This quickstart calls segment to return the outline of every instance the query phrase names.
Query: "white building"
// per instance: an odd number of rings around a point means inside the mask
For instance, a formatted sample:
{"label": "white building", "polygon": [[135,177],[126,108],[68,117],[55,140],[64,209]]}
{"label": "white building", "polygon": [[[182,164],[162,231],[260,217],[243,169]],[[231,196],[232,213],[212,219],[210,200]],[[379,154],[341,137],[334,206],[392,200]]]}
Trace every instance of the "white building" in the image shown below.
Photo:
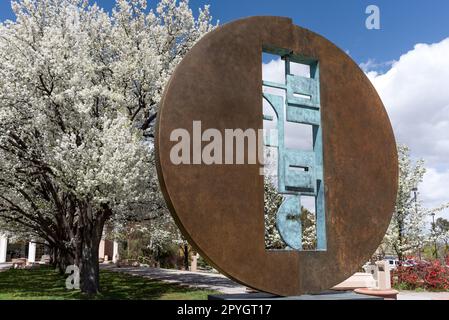
{"label": "white building", "polygon": [[[21,258],[26,258],[28,263],[33,263],[41,261],[42,256],[48,253],[46,248],[43,244],[39,244],[32,241],[19,241],[15,242],[10,240],[4,233],[0,233],[0,263],[10,262],[12,259]],[[112,261],[115,263],[119,259],[118,244],[116,241],[105,240],[101,240],[99,248],[99,261]]]}
{"label": "white building", "polygon": [[45,253],[45,246],[41,244],[38,244],[32,241],[10,241],[6,235],[0,233],[0,263],[4,263],[16,258],[27,258],[29,263],[35,263],[38,255],[41,256]]}

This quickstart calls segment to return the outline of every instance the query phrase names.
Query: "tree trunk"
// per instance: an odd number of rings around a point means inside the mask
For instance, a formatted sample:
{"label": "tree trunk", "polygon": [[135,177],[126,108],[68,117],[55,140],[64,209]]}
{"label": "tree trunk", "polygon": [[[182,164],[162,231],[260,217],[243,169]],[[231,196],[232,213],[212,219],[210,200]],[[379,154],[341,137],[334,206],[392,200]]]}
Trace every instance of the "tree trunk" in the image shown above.
{"label": "tree trunk", "polygon": [[189,249],[187,244],[185,244],[184,247],[184,267],[187,272],[189,269]]}
{"label": "tree trunk", "polygon": [[83,237],[83,241],[80,258],[79,264],[80,274],[80,288],[82,292],[91,295],[96,294],[100,291],[99,276],[99,263],[98,259],[99,255],[99,247],[100,241],[96,235],[87,233]]}
{"label": "tree trunk", "polygon": [[80,226],[77,235],[77,256],[76,258],[80,272],[80,288],[82,292],[92,296],[100,292],[99,273],[99,247],[103,232],[104,224],[111,214],[110,210],[106,208],[96,213],[96,217],[93,219],[92,209],[89,205],[83,209],[86,209],[83,223]]}
{"label": "tree trunk", "polygon": [[398,222],[398,240],[399,244],[397,250],[398,260],[402,262],[403,261],[404,261],[403,241],[403,235],[404,223],[402,219],[399,219]]}
{"label": "tree trunk", "polygon": [[54,246],[53,245],[50,249],[50,265],[54,267],[56,271],[57,267],[56,250]]}
{"label": "tree trunk", "polygon": [[56,248],[54,249],[55,253],[55,259],[56,267],[59,272],[62,276],[66,271],[68,266],[73,265],[74,263],[73,255],[68,251],[70,250],[65,250],[60,248]]}
{"label": "tree trunk", "polygon": [[51,252],[50,264],[55,268],[55,271],[57,271],[62,275],[64,275],[68,266],[73,264],[75,263],[74,258],[74,254],[69,249],[63,248],[59,248],[56,246],[52,245],[50,248]]}

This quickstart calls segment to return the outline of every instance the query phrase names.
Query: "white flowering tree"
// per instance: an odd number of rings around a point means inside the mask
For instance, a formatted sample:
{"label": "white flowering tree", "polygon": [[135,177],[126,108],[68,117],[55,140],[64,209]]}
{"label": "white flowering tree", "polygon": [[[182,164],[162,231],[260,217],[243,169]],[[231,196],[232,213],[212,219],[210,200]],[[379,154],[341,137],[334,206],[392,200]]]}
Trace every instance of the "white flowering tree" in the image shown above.
{"label": "white flowering tree", "polygon": [[[265,176],[264,181],[264,211],[265,233],[265,245],[267,249],[277,250],[286,248],[286,244],[282,239],[276,225],[276,220],[277,212],[283,201],[284,197],[280,194],[278,192],[273,182],[273,177]],[[303,250],[314,250],[316,247],[316,219],[315,214],[303,207],[301,207],[301,214],[300,218],[302,227],[302,238]]]}
{"label": "white flowering tree", "polygon": [[152,135],[152,128],[163,88],[176,65],[194,43],[204,34],[213,28],[207,6],[203,9],[195,20],[186,0],[161,0],[155,11],[147,9],[145,0],[118,0],[111,14],[85,0],[22,0],[11,3],[17,19],[0,24],[0,220],[7,229],[26,231],[45,240],[53,249],[60,264],[77,263],[81,272],[81,291],[95,295],[99,290],[98,249],[105,222],[110,221],[119,225],[151,211],[154,198],[160,198],[152,163],[148,140]]}
{"label": "white flowering tree", "polygon": [[283,196],[279,194],[276,188],[272,182],[271,178],[266,176],[264,180],[264,210],[265,232],[265,245],[267,249],[284,249],[285,245],[276,227],[276,216],[277,212],[283,201]]}
{"label": "white flowering tree", "polygon": [[302,234],[302,238],[303,250],[315,250],[317,242],[316,225],[316,214],[303,207],[301,209],[301,219],[303,232]]}
{"label": "white flowering tree", "polygon": [[447,259],[449,250],[449,221],[446,219],[439,217],[436,221],[434,225],[432,225],[432,228],[434,235],[436,241],[442,243],[443,247],[443,253],[445,258]]}
{"label": "white flowering tree", "polygon": [[425,173],[424,160],[412,161],[409,148],[404,145],[398,145],[399,174],[399,181],[398,192],[394,214],[386,235],[379,249],[380,252],[386,252],[391,251],[395,252],[400,260],[404,260],[408,254],[419,252],[429,240],[429,234],[426,229],[427,221],[428,217],[447,208],[448,204],[443,205],[437,208],[430,209],[424,208],[418,197],[418,186],[422,181]]}

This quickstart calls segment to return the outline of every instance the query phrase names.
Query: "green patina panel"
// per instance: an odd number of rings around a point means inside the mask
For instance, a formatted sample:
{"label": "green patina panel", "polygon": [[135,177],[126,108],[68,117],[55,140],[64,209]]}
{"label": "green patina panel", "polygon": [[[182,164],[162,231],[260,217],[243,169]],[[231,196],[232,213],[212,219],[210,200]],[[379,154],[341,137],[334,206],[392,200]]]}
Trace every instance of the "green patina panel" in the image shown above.
{"label": "green patina panel", "polygon": [[[285,63],[285,84],[264,81],[262,85],[266,87],[284,90],[285,96],[263,93],[264,97],[275,111],[277,118],[277,144],[265,139],[265,145],[277,147],[278,151],[277,172],[278,192],[284,195],[284,200],[277,213],[277,227],[285,243],[291,248],[297,250],[302,250],[302,231],[300,218],[301,212],[301,196],[315,196],[315,205],[317,240],[316,250],[326,250],[326,236],[323,170],[323,153],[321,123],[320,89],[319,74],[319,62],[313,59],[294,55],[290,50],[274,48],[269,46],[264,46],[264,52],[280,55]],[[285,148],[285,122],[299,123],[312,126],[313,132],[313,151]],[[301,63],[310,66],[310,77],[290,74],[290,62]],[[264,120],[274,121],[274,117],[264,114]]]}

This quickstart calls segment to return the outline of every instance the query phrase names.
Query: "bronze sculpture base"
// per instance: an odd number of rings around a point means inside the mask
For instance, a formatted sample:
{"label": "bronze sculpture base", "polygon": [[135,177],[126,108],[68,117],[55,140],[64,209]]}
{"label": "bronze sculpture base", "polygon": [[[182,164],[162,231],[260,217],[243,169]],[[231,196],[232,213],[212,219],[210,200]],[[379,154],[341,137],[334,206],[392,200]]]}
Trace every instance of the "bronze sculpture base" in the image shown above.
{"label": "bronze sculpture base", "polygon": [[208,296],[208,300],[301,300],[357,300],[384,300],[383,298],[370,295],[359,294],[351,291],[342,292],[332,291],[328,291],[320,294],[312,295],[290,296],[285,297],[283,296],[278,296],[266,293],[261,293],[235,294],[211,295]]}

